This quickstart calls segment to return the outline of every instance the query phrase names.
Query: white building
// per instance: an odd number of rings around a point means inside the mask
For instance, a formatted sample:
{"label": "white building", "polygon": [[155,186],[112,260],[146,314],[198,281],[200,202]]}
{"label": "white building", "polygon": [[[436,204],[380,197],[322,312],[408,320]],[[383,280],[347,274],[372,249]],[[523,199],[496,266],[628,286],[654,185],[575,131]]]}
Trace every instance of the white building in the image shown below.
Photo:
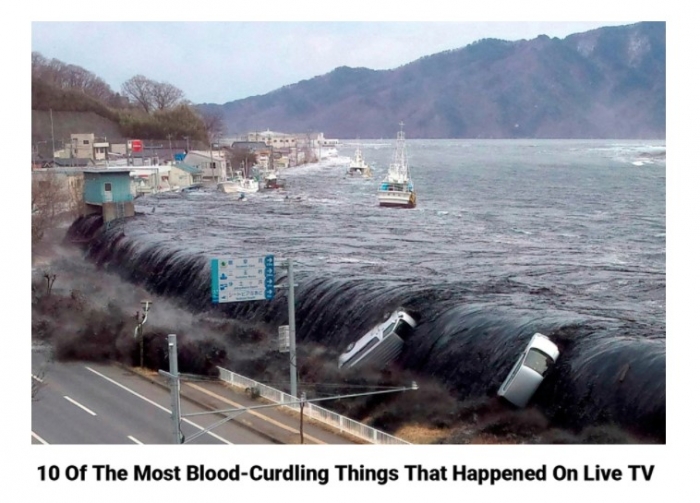
{"label": "white building", "polygon": [[210,151],[189,151],[185,157],[183,162],[188,165],[198,168],[201,173],[202,181],[208,181],[217,182],[226,180],[227,175],[230,171],[230,166],[224,152],[216,150]]}

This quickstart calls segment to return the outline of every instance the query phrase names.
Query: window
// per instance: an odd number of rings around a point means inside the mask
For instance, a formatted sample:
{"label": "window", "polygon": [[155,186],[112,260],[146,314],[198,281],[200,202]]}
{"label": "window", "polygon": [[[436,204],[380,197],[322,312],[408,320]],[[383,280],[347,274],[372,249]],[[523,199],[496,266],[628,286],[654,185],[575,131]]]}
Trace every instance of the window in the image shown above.
{"label": "window", "polygon": [[550,357],[543,352],[534,348],[529,351],[525,360],[524,365],[534,370],[540,374],[543,375],[552,361]]}
{"label": "window", "polygon": [[83,145],[88,145],[90,144],[89,140],[83,140]]}
{"label": "window", "polygon": [[392,323],[383,330],[383,337],[385,337],[389,335],[394,329],[396,325],[396,323]]}
{"label": "window", "polygon": [[104,184],[104,191],[107,192],[111,192],[112,190],[112,184],[108,182]]}

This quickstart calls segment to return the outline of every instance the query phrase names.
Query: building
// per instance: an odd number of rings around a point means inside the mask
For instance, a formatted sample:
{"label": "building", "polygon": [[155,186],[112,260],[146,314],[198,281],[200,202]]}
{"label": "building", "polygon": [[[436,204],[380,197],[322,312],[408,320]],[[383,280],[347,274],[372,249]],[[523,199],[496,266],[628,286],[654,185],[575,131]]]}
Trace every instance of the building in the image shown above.
{"label": "building", "polygon": [[132,184],[130,173],[131,169],[112,168],[110,169],[87,169],[83,171],[84,177],[84,187],[83,196],[85,208],[83,213],[101,213],[105,223],[118,218],[133,217],[135,213],[133,201],[134,197],[131,190]]}
{"label": "building", "polygon": [[170,173],[171,167],[168,165],[158,165],[154,166],[133,166],[129,169],[133,184],[133,191],[134,197],[147,194],[153,194],[159,192],[171,190],[170,179]]}
{"label": "building", "polygon": [[226,180],[227,174],[232,170],[224,151],[218,150],[212,150],[210,151],[189,151],[184,158],[183,162],[188,165],[197,168],[201,174],[201,180],[204,182],[218,182]]}
{"label": "building", "polygon": [[96,141],[94,133],[81,133],[79,134],[71,134],[71,142],[69,150],[69,158],[83,158],[90,159],[94,161],[106,160],[110,147],[105,137],[100,141]]}
{"label": "building", "polygon": [[169,177],[169,183],[172,189],[177,189],[187,187],[202,181],[202,175],[199,169],[193,166],[191,166],[183,162],[176,162],[171,165]]}

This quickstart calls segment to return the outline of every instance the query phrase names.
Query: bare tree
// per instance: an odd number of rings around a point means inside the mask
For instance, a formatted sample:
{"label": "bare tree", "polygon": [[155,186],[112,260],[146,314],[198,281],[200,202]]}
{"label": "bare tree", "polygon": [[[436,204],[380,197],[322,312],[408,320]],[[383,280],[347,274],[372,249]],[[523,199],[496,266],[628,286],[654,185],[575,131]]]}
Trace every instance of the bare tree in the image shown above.
{"label": "bare tree", "polygon": [[68,89],[80,91],[90,96],[103,101],[111,99],[114,95],[113,91],[107,83],[93,73],[79,66],[65,63],[56,59],[48,60],[38,52],[32,52],[32,77],[62,89]]}
{"label": "bare tree", "polygon": [[47,170],[46,172],[33,174],[31,198],[32,206],[32,245],[36,244],[43,238],[44,234],[47,230],[56,226],[62,213],[69,211],[70,194],[66,186],[53,171]]}
{"label": "bare tree", "polygon": [[154,82],[151,89],[152,95],[152,104],[155,109],[160,110],[169,109],[183,101],[184,97],[184,93],[178,88],[168,83],[160,83]]}
{"label": "bare tree", "polygon": [[158,111],[168,110],[184,102],[184,93],[178,88],[168,83],[162,82],[157,82],[147,78],[142,75],[136,75],[122,84],[122,94],[134,102],[147,113]]}
{"label": "bare tree", "polygon": [[122,84],[122,94],[132,101],[133,101],[147,113],[150,113],[154,107],[152,99],[152,89],[154,82],[142,75],[136,75]]}
{"label": "bare tree", "polygon": [[72,218],[78,218],[83,212],[84,176],[70,176],[68,179],[68,212]]}
{"label": "bare tree", "polygon": [[203,112],[201,115],[206,134],[210,144],[214,142],[214,140],[224,134],[225,128],[223,117],[220,112]]}

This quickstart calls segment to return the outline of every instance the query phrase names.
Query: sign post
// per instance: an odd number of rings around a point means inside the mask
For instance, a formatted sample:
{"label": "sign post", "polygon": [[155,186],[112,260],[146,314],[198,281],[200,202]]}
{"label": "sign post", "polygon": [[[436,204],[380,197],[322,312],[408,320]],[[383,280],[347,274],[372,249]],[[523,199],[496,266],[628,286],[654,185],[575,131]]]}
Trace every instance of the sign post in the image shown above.
{"label": "sign post", "polygon": [[211,260],[212,284],[212,302],[216,304],[257,300],[270,300],[274,299],[275,267],[273,254],[262,257],[246,258],[216,258]]}
{"label": "sign post", "polygon": [[296,354],[295,331],[295,304],[294,287],[293,264],[291,259],[287,259],[288,276],[288,308],[289,330],[289,342],[290,364],[290,393],[295,399],[298,397],[297,392],[297,367]]}
{"label": "sign post", "polygon": [[[260,300],[270,300],[274,299],[275,283],[275,271],[274,254],[260,257],[236,258],[215,258],[211,260],[211,282],[212,302],[216,304]],[[293,397],[297,398],[297,371],[295,333],[295,305],[293,263],[291,259],[286,259],[286,265],[288,273],[288,323],[290,363],[290,393]]]}

